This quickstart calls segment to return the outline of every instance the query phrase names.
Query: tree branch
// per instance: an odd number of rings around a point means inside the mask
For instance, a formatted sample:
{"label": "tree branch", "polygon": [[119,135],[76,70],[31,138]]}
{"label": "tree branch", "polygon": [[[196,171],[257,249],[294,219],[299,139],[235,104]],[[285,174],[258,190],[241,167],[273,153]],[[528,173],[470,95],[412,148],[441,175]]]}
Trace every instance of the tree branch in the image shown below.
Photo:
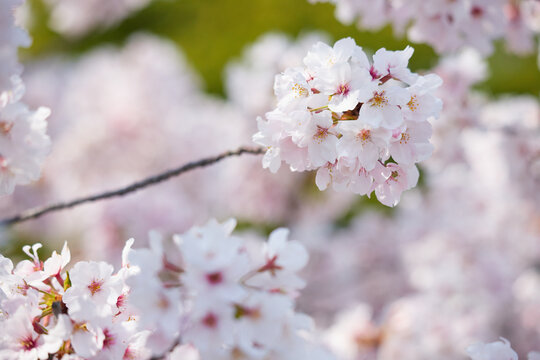
{"label": "tree branch", "polygon": [[6,219],[0,220],[0,226],[6,226],[38,218],[48,213],[54,212],[75,207],[87,203],[125,195],[136,191],[162,182],[194,169],[208,166],[218,162],[229,157],[238,156],[245,154],[259,155],[264,153],[266,149],[260,148],[256,148],[242,147],[233,151],[228,151],[216,156],[202,159],[197,161],[190,162],[181,166],[136,182],[132,184],[122,188],[72,200],[43,207],[38,207],[30,209]]}

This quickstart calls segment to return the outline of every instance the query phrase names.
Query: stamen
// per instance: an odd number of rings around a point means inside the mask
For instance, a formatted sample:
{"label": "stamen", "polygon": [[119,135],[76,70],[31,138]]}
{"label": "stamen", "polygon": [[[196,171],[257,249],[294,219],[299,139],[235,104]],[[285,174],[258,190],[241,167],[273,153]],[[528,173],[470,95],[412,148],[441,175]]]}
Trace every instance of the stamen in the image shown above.
{"label": "stamen", "polygon": [[88,289],[90,290],[92,296],[94,296],[94,295],[102,290],[101,288],[103,284],[103,280],[98,280],[94,279],[90,285],[88,285]]}
{"label": "stamen", "polygon": [[295,83],[292,87],[293,92],[295,92],[295,98],[302,97],[304,97],[308,95],[308,90],[297,83]]}
{"label": "stamen", "polygon": [[418,107],[418,102],[417,97],[416,95],[412,95],[410,100],[407,104],[407,105],[412,112],[416,111]]}
{"label": "stamen", "polygon": [[317,126],[318,130],[317,131],[313,137],[320,143],[328,136],[328,132],[329,130],[330,129],[319,126]]}
{"label": "stamen", "polygon": [[364,129],[360,131],[356,136],[357,141],[362,141],[363,145],[364,144],[371,138],[371,131],[368,129]]}
{"label": "stamen", "polygon": [[31,337],[32,336],[27,336],[19,341],[19,343],[23,349],[27,351],[31,350],[35,348],[37,344],[36,345],[36,340]]}
{"label": "stamen", "polygon": [[399,142],[401,143],[399,144],[407,144],[410,139],[410,134],[409,134],[405,132],[401,134],[401,137]]}
{"label": "stamen", "polygon": [[385,95],[385,91],[380,91],[382,92],[374,92],[374,96],[373,97],[369,102],[370,103],[372,107],[376,107],[381,108],[387,105],[388,105],[388,99]]}

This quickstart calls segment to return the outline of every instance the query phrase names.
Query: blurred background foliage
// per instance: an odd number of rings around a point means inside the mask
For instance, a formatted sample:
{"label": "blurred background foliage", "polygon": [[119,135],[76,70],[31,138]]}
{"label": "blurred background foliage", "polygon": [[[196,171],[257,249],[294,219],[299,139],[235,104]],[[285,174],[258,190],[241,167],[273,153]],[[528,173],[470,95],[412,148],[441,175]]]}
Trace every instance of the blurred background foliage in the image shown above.
{"label": "blurred background foliage", "polygon": [[[22,56],[26,59],[60,53],[75,56],[105,43],[121,44],[132,34],[138,32],[149,32],[171,39],[182,49],[191,64],[199,73],[204,80],[206,89],[209,93],[223,95],[223,69],[227,63],[241,56],[243,49],[263,34],[269,32],[282,32],[294,37],[309,31],[322,31],[337,39],[351,35],[363,48],[375,50],[382,47],[394,50],[404,48],[409,42],[403,37],[395,35],[389,26],[377,32],[359,31],[354,25],[344,26],[334,18],[334,7],[326,3],[311,4],[306,0],[156,0],[149,5],[113,27],[99,29],[82,38],[68,39],[48,29],[49,13],[42,0],[29,0],[35,17],[30,30],[34,43],[32,47],[23,51]],[[489,58],[490,78],[478,87],[482,90],[495,96],[505,93],[526,93],[538,95],[540,91],[540,78],[535,55],[521,57],[506,53],[503,45],[498,44],[496,53]],[[414,70],[427,69],[436,64],[437,56],[429,46],[412,44],[416,50],[411,65]]]}

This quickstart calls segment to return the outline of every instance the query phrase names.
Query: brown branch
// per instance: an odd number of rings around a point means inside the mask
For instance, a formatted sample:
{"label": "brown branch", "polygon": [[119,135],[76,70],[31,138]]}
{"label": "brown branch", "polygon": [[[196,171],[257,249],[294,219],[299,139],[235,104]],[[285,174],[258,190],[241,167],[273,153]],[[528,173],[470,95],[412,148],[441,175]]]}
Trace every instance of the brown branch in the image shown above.
{"label": "brown branch", "polygon": [[162,182],[194,169],[208,166],[227,158],[244,154],[252,154],[257,155],[265,153],[265,149],[261,148],[256,148],[242,147],[233,151],[228,151],[216,156],[202,159],[197,161],[190,162],[181,166],[136,182],[132,184],[122,188],[72,200],[43,207],[38,207],[30,209],[6,219],[0,220],[0,226],[6,226],[38,218],[48,213],[54,212],[75,207],[87,203],[125,195],[136,191]]}

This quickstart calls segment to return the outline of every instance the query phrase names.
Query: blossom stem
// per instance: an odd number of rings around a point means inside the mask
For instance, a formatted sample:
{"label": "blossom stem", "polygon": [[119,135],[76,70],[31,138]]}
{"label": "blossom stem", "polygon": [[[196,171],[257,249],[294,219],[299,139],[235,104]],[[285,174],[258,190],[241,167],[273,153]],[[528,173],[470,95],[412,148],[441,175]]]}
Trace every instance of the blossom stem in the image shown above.
{"label": "blossom stem", "polygon": [[393,78],[392,75],[389,74],[385,76],[379,80],[379,85],[383,85],[384,84],[388,81]]}
{"label": "blossom stem", "polygon": [[29,220],[38,218],[49,213],[76,207],[83,204],[126,195],[147,187],[160,183],[194,169],[209,166],[227,158],[247,154],[259,155],[265,153],[265,148],[260,148],[242,147],[236,150],[228,151],[218,155],[187,163],[179,167],[165,171],[161,173],[136,182],[125,187],[88,196],[47,206],[29,209],[11,217],[0,220],[0,226],[7,226]]}
{"label": "blossom stem", "polygon": [[326,106],[322,106],[317,108],[310,108],[309,111],[312,112],[318,112],[328,109],[328,108],[327,104]]}

